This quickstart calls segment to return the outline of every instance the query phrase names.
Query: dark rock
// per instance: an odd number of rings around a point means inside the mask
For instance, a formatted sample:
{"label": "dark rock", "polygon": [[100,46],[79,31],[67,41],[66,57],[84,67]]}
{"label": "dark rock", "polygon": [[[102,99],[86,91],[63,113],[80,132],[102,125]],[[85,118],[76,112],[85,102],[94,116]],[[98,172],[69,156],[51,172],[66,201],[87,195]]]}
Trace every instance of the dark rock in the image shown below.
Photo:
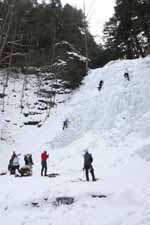
{"label": "dark rock", "polygon": [[60,175],[61,174],[55,173],[50,173],[52,174],[47,174],[48,177],[53,178]]}
{"label": "dark rock", "polygon": [[21,68],[21,72],[24,74],[38,74],[40,71],[40,69],[36,67],[25,67],[25,66]]}
{"label": "dark rock", "polygon": [[[41,103],[43,103],[51,107],[54,107],[52,106],[56,105],[56,103],[52,101],[40,99],[38,101]],[[40,107],[38,109],[42,110]]]}
{"label": "dark rock", "polygon": [[5,120],[6,122],[10,122],[10,120]]}
{"label": "dark rock", "polygon": [[[44,81],[48,81],[53,80],[53,76],[52,75],[47,77],[46,78],[45,76]],[[43,67],[41,68],[41,69],[46,71],[46,72],[50,69]]]}
{"label": "dark rock", "polygon": [[6,175],[8,173],[6,172],[2,172],[1,171],[0,176]]}
{"label": "dark rock", "polygon": [[0,98],[4,98],[6,95],[7,94],[0,93]]}
{"label": "dark rock", "polygon": [[31,202],[32,206],[37,207],[39,207],[39,203],[37,202]]}
{"label": "dark rock", "polygon": [[42,121],[27,121],[29,122],[24,122],[24,125],[37,125]]}
{"label": "dark rock", "polygon": [[38,102],[35,102],[34,105],[38,105]]}
{"label": "dark rock", "polygon": [[74,203],[74,198],[72,197],[57,197],[54,203],[55,206],[64,205],[70,205]]}
{"label": "dark rock", "polygon": [[68,81],[68,88],[74,89],[74,88],[78,87],[81,83],[82,78],[86,75],[85,67],[86,61],[85,62],[85,57],[82,56],[80,52],[75,49],[74,46],[67,42],[66,42],[63,41],[56,44],[55,49],[56,56],[54,60],[54,62],[52,66],[52,70],[57,76],[57,78],[59,78],[63,80],[64,81]]}
{"label": "dark rock", "polygon": [[59,89],[61,86],[57,84],[53,84],[52,87],[56,89]]}
{"label": "dark rock", "polygon": [[104,195],[100,195],[95,194],[91,195],[92,197],[93,198],[106,198],[108,196]]}
{"label": "dark rock", "polygon": [[30,116],[29,115],[29,113],[24,113],[23,115],[26,117]]}
{"label": "dark rock", "polygon": [[42,110],[41,111],[49,109],[46,107],[38,107],[38,110]]}
{"label": "dark rock", "polygon": [[32,111],[34,112],[29,112],[29,115],[40,115],[42,113],[40,112],[36,112]]}
{"label": "dark rock", "polygon": [[[54,91],[49,91],[46,89],[40,89],[40,92],[46,95],[46,96],[51,97],[57,93]],[[40,93],[39,92],[39,94],[40,94]]]}
{"label": "dark rock", "polygon": [[47,100],[39,99],[38,101],[41,103],[47,104],[51,103]]}
{"label": "dark rock", "polygon": [[6,212],[8,210],[8,206],[7,205],[4,209]]}

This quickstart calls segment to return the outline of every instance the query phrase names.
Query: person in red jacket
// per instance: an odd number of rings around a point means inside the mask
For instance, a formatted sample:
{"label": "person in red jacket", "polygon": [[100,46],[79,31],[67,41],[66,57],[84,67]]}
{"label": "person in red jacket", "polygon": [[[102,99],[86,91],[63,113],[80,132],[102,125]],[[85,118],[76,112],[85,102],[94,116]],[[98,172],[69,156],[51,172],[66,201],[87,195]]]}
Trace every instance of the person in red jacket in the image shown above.
{"label": "person in red jacket", "polygon": [[41,169],[41,176],[43,176],[43,172],[44,172],[44,176],[47,176],[47,160],[49,156],[47,153],[47,151],[44,151],[41,155],[41,164],[42,168]]}

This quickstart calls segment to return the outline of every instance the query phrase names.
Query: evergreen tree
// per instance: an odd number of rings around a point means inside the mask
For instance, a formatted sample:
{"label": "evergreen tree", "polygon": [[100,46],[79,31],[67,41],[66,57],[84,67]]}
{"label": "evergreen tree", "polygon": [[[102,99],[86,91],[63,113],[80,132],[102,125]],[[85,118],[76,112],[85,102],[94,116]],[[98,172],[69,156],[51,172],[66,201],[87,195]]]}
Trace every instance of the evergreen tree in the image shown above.
{"label": "evergreen tree", "polygon": [[[28,66],[40,66],[51,65],[60,57],[56,55],[59,51],[59,54],[64,55],[58,50],[56,54],[56,47],[61,43],[67,43],[68,46],[73,46],[69,49],[78,55],[86,56],[85,51],[85,26],[87,33],[88,51],[88,55],[91,67],[97,66],[97,58],[99,53],[99,49],[88,29],[88,25],[85,21],[83,12],[67,4],[63,8],[60,0],[49,0],[49,2],[44,1],[40,3],[36,0],[16,0],[4,1],[0,0],[0,66],[6,67],[12,65],[21,67]],[[80,66],[81,71],[79,72],[83,77],[84,71],[84,59]],[[75,76],[78,77],[78,71]],[[79,56],[78,59],[82,59]],[[66,53],[68,50],[67,46]]]}
{"label": "evergreen tree", "polygon": [[116,0],[115,12],[112,18],[110,18],[109,22],[105,24],[104,34],[105,42],[105,47],[114,53],[112,54],[120,57],[131,58],[135,58],[140,56],[144,57],[147,53],[146,49],[149,48],[149,42],[150,34],[149,30],[150,20],[150,2],[146,0]]}

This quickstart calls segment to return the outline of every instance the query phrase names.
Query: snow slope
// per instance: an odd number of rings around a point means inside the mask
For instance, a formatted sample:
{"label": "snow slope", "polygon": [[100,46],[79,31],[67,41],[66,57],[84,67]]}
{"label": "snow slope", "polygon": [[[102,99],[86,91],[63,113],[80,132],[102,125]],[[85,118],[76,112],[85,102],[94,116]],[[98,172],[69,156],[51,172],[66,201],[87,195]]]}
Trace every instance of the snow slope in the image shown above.
{"label": "snow slope", "polygon": [[[34,161],[35,162],[33,176],[24,178],[18,178],[8,175],[0,177],[0,220],[2,224],[9,225],[109,225],[150,225],[150,156],[150,100],[150,57],[143,59],[117,61],[111,62],[102,68],[90,71],[88,75],[84,80],[83,85],[76,92],[68,102],[60,105],[51,111],[51,115],[41,128],[26,126],[10,130],[15,141],[12,143],[1,143],[0,166],[1,171],[8,167],[7,166],[12,149],[22,153],[21,158],[21,164],[24,153],[32,152]],[[85,179],[82,169],[83,159],[83,152],[86,147],[93,154],[94,160],[93,165],[94,165],[96,177],[100,179],[96,182],[88,182],[80,181],[79,178]],[[50,158],[48,164],[50,173],[58,173],[61,175],[55,178],[40,177],[40,152],[46,150],[50,153]],[[75,202],[71,205],[54,206],[55,197],[68,196],[75,198]],[[69,118],[70,121],[68,129],[62,131],[62,123],[65,118]],[[104,79],[104,85],[100,93],[97,88],[100,79]],[[123,76],[127,68],[131,79],[128,82]],[[107,198],[92,198],[92,194],[97,195],[107,195]],[[38,207],[33,207],[32,202],[38,202]]]}

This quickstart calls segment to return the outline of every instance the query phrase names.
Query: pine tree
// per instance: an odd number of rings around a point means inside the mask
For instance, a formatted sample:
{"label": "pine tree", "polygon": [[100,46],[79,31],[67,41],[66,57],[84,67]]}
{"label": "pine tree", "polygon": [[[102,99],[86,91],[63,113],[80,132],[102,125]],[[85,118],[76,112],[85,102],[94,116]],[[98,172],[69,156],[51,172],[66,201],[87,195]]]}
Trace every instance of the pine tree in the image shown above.
{"label": "pine tree", "polygon": [[[36,0],[11,0],[9,1],[0,1],[0,58],[1,66],[7,66],[11,54],[12,58],[12,65],[21,66],[30,66],[28,65],[37,66],[50,65],[53,60],[54,46],[57,42],[66,41],[73,45],[74,47],[80,54],[85,55],[84,32],[84,16],[82,10],[79,10],[67,4],[62,9],[61,0],[49,0],[49,3],[44,2],[40,3]],[[97,46],[92,36],[88,30],[89,56],[93,62],[97,56]],[[11,53],[13,48],[13,54]]]}
{"label": "pine tree", "polygon": [[150,34],[149,29],[150,22],[149,16],[150,18],[150,5],[149,1],[145,0],[116,0],[115,12],[113,17],[109,20],[109,22],[105,24],[104,34],[105,40],[105,45],[107,49],[111,49],[112,51],[114,48],[114,53],[121,57],[131,58],[135,58],[140,56],[144,57],[147,54],[146,49],[148,48],[149,44],[149,38]]}

